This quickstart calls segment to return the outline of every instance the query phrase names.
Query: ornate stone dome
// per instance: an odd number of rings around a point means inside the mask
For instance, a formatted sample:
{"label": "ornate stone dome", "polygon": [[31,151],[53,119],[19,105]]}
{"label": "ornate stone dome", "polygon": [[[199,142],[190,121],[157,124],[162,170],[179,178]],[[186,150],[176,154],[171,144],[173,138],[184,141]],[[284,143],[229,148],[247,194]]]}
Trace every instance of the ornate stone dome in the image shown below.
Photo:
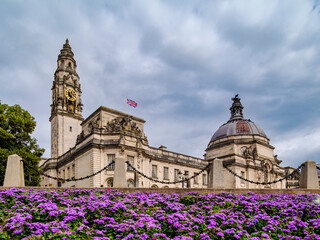
{"label": "ornate stone dome", "polygon": [[231,115],[230,120],[226,123],[219,127],[219,128],[214,134],[211,139],[210,143],[221,138],[228,137],[228,136],[245,135],[258,135],[267,138],[267,137],[264,131],[258,126],[253,122],[250,120],[244,119],[242,112],[243,107],[237,94],[233,99],[232,97],[233,103],[231,107],[230,106]]}

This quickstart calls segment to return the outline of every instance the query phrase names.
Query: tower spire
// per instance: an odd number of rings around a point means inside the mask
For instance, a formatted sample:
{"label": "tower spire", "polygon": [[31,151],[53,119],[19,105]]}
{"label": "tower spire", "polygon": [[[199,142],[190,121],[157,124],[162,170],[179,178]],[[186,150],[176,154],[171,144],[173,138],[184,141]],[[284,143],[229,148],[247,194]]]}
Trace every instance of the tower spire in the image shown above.
{"label": "tower spire", "polygon": [[[60,53],[58,56],[58,70],[59,68],[65,70],[68,66],[69,70],[73,70],[76,74],[76,62],[74,59],[74,54],[72,51],[68,38],[67,38],[64,44],[62,50],[61,48]],[[68,61],[68,65],[67,63]]]}
{"label": "tower spire", "polygon": [[242,114],[243,107],[240,101],[242,99],[238,97],[240,95],[236,94],[234,98],[232,98],[233,102],[232,106],[230,107],[231,115],[230,120],[239,120],[243,119],[243,112]]}

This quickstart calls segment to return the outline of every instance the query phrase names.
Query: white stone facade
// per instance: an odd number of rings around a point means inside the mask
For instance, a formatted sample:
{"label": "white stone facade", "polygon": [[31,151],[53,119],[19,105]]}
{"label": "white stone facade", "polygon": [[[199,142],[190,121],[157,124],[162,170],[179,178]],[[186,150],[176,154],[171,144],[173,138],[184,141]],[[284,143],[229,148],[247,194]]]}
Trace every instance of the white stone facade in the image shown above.
{"label": "white stone facade", "polygon": [[[147,138],[143,131],[144,120],[136,117],[130,116],[116,110],[102,106],[81,123],[82,130],[78,137],[77,142],[74,147],[58,158],[54,165],[53,159],[49,159],[43,166],[44,170],[51,163],[58,172],[54,174],[50,168],[50,175],[62,178],[79,178],[88,176],[102,169],[110,163],[110,161],[122,158],[131,162],[136,169],[148,176],[161,181],[173,181],[182,178],[175,174],[179,171],[188,174],[184,177],[189,177],[200,171],[206,164],[202,159],[167,151],[163,146],[160,148],[149,147]],[[60,186],[67,187],[111,187],[114,176],[114,169],[110,168],[91,178],[80,181],[62,182]],[[125,178],[129,187],[144,187],[148,188],[165,187],[182,187],[182,183],[172,184],[156,183],[136,174],[131,168],[127,169]],[[185,187],[200,188],[207,188],[207,172],[204,173],[184,184]],[[58,182],[50,181],[44,176],[42,186],[58,186]]]}
{"label": "white stone facade", "polygon": [[[51,121],[51,158],[41,161],[41,167],[47,175],[64,179],[76,179],[86,177],[95,173],[106,167],[112,161],[123,159],[130,162],[138,171],[147,176],[160,181],[171,182],[193,176],[207,166],[207,160],[212,160],[218,158],[228,163],[228,167],[241,176],[254,181],[271,181],[283,176],[284,170],[279,166],[279,162],[273,154],[273,148],[261,129],[257,128],[257,132],[245,132],[248,128],[258,127],[250,122],[245,122],[237,115],[229,125],[224,125],[219,129],[210,142],[206,151],[205,159],[198,158],[169,151],[163,146],[156,148],[149,146],[147,137],[144,132],[145,120],[137,117],[128,115],[122,112],[102,106],[85,119],[82,118],[81,88],[79,82],[79,77],[76,71],[76,64],[68,41],[66,41],[58,57],[58,64],[52,89]],[[179,188],[183,186],[190,188],[208,188],[209,172],[212,180],[212,170],[202,172],[199,176],[185,183],[168,184],[151,181],[127,167],[123,177],[126,181],[128,187],[159,188]],[[48,187],[112,187],[115,173],[113,165],[111,167],[92,177],[77,181],[59,181],[42,176],[41,186]],[[223,168],[224,188],[255,188],[260,186],[246,182],[232,175]],[[219,134],[234,123],[243,132],[223,135]],[[266,187],[275,188],[282,188],[286,186],[284,182]]]}

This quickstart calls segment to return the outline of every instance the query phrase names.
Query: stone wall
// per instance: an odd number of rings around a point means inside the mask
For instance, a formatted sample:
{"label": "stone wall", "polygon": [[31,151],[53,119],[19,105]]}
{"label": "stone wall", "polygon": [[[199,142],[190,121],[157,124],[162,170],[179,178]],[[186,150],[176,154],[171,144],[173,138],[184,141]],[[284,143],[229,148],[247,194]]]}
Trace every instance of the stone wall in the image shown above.
{"label": "stone wall", "polygon": [[[179,193],[198,192],[201,194],[214,193],[218,193],[227,192],[237,194],[242,194],[250,192],[258,194],[320,194],[320,189],[310,189],[312,190],[304,189],[207,189],[191,188],[187,189],[177,188],[160,188],[156,189],[152,188],[110,188],[114,190],[126,192],[148,192],[169,193],[167,194],[174,193]],[[43,189],[54,190],[58,190],[69,189],[67,188],[54,188],[34,187],[24,187],[24,189],[32,189],[39,190]],[[91,190],[108,189],[106,188],[71,188],[74,189],[93,189]],[[4,187],[0,187],[0,189],[7,189]],[[8,189],[12,187],[7,187]]]}

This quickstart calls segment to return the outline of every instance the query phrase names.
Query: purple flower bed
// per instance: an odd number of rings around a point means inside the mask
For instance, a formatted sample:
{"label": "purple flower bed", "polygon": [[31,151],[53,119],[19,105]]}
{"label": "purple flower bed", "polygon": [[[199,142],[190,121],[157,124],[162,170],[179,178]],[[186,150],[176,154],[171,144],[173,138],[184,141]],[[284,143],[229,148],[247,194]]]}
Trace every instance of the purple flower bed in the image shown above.
{"label": "purple flower bed", "polygon": [[250,193],[239,195],[229,193],[209,194],[190,193],[186,194],[134,193],[125,193],[112,190],[81,190],[77,189],[61,190],[26,190],[25,189],[0,189],[0,238],[7,239],[124,239],[241,239],[320,239],[320,204],[313,202],[317,195],[261,195]]}

